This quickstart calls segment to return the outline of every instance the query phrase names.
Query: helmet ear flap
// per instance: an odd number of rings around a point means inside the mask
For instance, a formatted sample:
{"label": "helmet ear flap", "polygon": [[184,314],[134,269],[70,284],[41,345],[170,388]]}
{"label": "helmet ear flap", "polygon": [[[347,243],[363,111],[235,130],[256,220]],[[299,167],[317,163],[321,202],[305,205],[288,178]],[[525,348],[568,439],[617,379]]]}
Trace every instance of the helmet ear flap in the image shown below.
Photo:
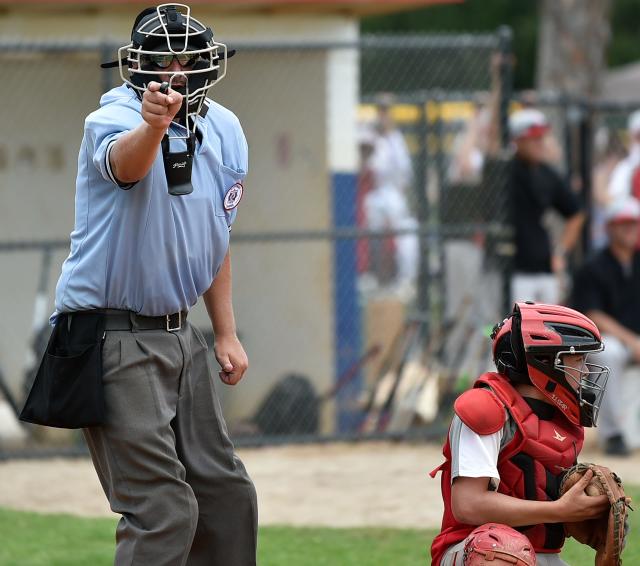
{"label": "helmet ear flap", "polygon": [[508,320],[511,327],[499,340],[495,348],[495,362],[498,372],[507,376],[512,381],[526,383],[530,382],[528,374],[524,345],[522,338],[521,327],[521,316],[520,312],[516,307]]}
{"label": "helmet ear flap", "polygon": [[511,348],[511,341],[510,337],[511,333],[509,332],[499,339],[499,341],[496,345],[495,352],[496,350],[495,361],[496,367],[499,373],[508,375],[516,367],[516,360]]}

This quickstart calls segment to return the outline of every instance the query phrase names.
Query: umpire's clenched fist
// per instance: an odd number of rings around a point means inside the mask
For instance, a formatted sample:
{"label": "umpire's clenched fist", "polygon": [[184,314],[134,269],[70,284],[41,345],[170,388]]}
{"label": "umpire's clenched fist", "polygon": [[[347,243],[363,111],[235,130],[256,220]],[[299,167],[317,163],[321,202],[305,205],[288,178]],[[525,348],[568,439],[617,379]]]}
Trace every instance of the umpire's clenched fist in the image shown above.
{"label": "umpire's clenched fist", "polygon": [[142,100],[142,117],[153,129],[166,130],[182,105],[183,97],[180,93],[169,88],[165,94],[160,92],[161,84],[152,80],[143,95]]}

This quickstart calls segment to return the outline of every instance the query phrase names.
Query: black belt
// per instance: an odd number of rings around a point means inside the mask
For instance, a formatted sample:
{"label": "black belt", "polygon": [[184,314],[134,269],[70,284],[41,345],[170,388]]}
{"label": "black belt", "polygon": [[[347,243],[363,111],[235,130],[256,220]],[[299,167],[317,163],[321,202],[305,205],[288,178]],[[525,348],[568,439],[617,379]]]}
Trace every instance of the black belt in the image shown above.
{"label": "black belt", "polygon": [[154,330],[161,329],[170,332],[175,332],[181,329],[187,318],[187,311],[179,312],[161,316],[149,316],[141,315],[131,311],[112,309],[94,309],[96,310],[78,311],[67,314],[71,317],[95,314],[105,314],[105,330],[109,331]]}

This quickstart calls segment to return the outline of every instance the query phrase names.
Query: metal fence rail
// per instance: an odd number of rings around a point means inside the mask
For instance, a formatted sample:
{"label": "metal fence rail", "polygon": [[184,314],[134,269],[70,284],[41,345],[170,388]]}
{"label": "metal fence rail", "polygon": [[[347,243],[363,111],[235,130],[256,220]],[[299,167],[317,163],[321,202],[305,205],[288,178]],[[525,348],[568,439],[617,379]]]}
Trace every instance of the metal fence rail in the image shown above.
{"label": "metal fence rail", "polygon": [[[239,283],[252,282],[239,290],[238,327],[252,354],[252,379],[239,394],[220,391],[234,441],[244,445],[335,440],[435,438],[445,432],[452,398],[491,362],[485,328],[504,315],[513,247],[505,193],[509,112],[526,97],[512,91],[510,30],[481,35],[367,36],[352,42],[286,43],[237,42],[239,69],[247,74],[268,68],[252,89],[215,91],[237,111],[250,141],[264,191],[271,191],[275,202],[295,197],[290,181],[299,173],[335,181],[340,189],[327,187],[323,205],[334,212],[328,220],[316,221],[307,202],[298,202],[298,212],[279,215],[275,205],[271,224],[242,211],[231,237]],[[60,265],[69,250],[75,161],[83,117],[96,107],[100,93],[119,83],[115,70],[100,70],[97,63],[112,59],[121,42],[111,37],[89,41],[26,41],[19,38],[0,39],[0,60],[15,63],[15,85],[6,106],[15,110],[6,125],[13,139],[0,142],[0,207],[6,220],[0,233],[1,309],[17,319],[12,334],[0,339],[0,379],[19,405],[40,353]],[[291,132],[303,132],[322,99],[312,87],[303,91],[293,107],[284,110],[276,106],[288,90],[306,88],[298,75],[308,68],[326,69],[325,54],[334,52],[357,54],[360,100],[357,144],[362,159],[357,175],[343,177],[327,168],[316,147],[292,144]],[[541,93],[535,103],[552,112],[565,157],[560,165],[567,178],[579,177],[583,198],[590,208],[594,134],[603,127],[618,133],[634,106]],[[410,165],[401,223],[388,218],[377,224],[373,220],[370,149],[383,98],[408,147]],[[78,453],[78,434],[55,440],[38,429],[29,429],[21,453],[0,437],[0,456]],[[462,162],[474,131],[481,140],[489,113],[501,132],[495,159],[490,159],[482,142],[473,147],[472,166]],[[293,364],[273,365],[272,353],[258,347],[264,334],[276,334],[299,356]],[[321,304],[289,306],[286,293],[313,286]],[[47,85],[53,103],[45,108],[33,102],[33,82]],[[196,308],[192,320],[213,338],[205,318]],[[286,64],[267,66],[275,52]],[[277,276],[285,262],[289,269],[285,282]],[[591,244],[591,232],[585,231],[583,254]],[[412,275],[404,282],[399,277],[408,264]],[[265,167],[266,155],[273,156],[277,167]],[[326,319],[323,327],[316,319],[318,312]],[[67,88],[81,82],[82,90]]]}

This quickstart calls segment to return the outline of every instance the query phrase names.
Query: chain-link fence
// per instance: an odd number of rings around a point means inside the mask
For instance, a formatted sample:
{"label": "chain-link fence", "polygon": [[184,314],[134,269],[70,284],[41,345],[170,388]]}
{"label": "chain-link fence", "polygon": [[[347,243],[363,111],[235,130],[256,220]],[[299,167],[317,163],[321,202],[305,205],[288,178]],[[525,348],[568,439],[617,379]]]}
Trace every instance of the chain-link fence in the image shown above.
{"label": "chain-link fence", "polygon": [[[353,43],[289,45],[239,43],[228,76],[211,94],[240,117],[252,151],[246,196],[232,234],[236,318],[240,335],[251,360],[250,375],[237,389],[218,388],[232,435],[241,444],[306,439],[439,436],[446,426],[451,397],[491,363],[487,327],[502,317],[508,304],[508,282],[513,249],[506,194],[508,140],[506,122],[510,105],[522,99],[511,94],[511,37],[508,29],[488,35],[370,36]],[[0,384],[7,399],[20,406],[46,340],[55,284],[69,245],[66,236],[72,227],[76,153],[82,136],[82,118],[96,108],[100,93],[120,83],[116,70],[99,71],[98,63],[114,59],[116,42],[4,43],[0,58],[14,70],[5,125],[8,134],[0,144],[1,211],[2,308],[12,332],[4,332],[0,346]],[[600,123],[615,132],[628,108],[618,110],[548,99],[558,129],[562,156],[560,165],[569,179],[580,173],[584,197],[590,197],[591,140]],[[326,124],[333,120],[327,85],[333,72],[354,78],[338,107],[357,105],[353,124],[338,124],[346,135],[328,136]],[[337,142],[359,157],[357,171],[338,169],[329,158]],[[213,343],[213,337],[204,310],[198,305],[189,317]],[[53,440],[39,429],[21,429],[31,447]]]}

